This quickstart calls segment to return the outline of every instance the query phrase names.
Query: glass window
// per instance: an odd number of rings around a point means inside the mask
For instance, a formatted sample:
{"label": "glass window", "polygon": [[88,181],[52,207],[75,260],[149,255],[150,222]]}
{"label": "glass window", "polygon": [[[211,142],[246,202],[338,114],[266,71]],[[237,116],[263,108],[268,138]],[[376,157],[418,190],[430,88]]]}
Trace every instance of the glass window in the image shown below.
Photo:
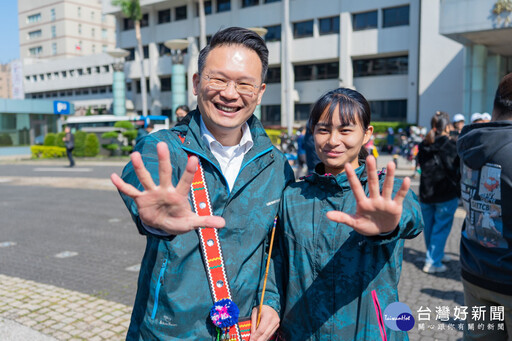
{"label": "glass window", "polygon": [[93,54],[96,53],[96,48],[95,44],[92,44],[92,52]]}
{"label": "glass window", "polygon": [[52,21],[56,20],[56,13],[54,8],[53,7],[50,11],[50,16]]}
{"label": "glass window", "polygon": [[409,5],[404,6],[384,9],[383,10],[383,27],[389,27],[409,25]]}
{"label": "glass window", "polygon": [[319,19],[319,31],[320,35],[339,33],[340,27],[339,15],[334,17],[332,17]]}
{"label": "glass window", "polygon": [[[205,15],[213,14],[212,13],[212,1],[204,1],[204,9]],[[199,3],[196,3],[196,16],[199,16]]]}
{"label": "glass window", "polygon": [[81,34],[82,32],[82,24],[78,24],[78,33]]}
{"label": "glass window", "polygon": [[52,38],[55,38],[56,36],[56,26],[52,25],[54,26],[51,26],[51,34]]}
{"label": "glass window", "polygon": [[293,32],[294,38],[298,38],[309,37],[313,36],[313,20],[309,20],[309,21],[300,22],[296,23],[293,24]]}
{"label": "glass window", "polygon": [[127,82],[126,85],[126,91],[131,92],[132,88],[132,82],[130,81],[131,82]]}
{"label": "glass window", "polygon": [[339,76],[339,62],[329,62],[327,63],[322,63],[302,65],[295,65],[294,67],[295,81],[303,81],[325,79],[337,79]]}
{"label": "glass window", "polygon": [[265,27],[267,30],[267,32],[264,38],[266,42],[281,41],[281,25],[275,25],[273,26],[269,26]]}
{"label": "glass window", "polygon": [[106,39],[108,38],[108,34],[107,29],[102,29],[102,39]]}
{"label": "glass window", "polygon": [[35,23],[41,21],[41,13],[36,13],[38,14],[31,15],[27,17],[27,23]]}
{"label": "glass window", "polygon": [[378,15],[377,11],[370,11],[372,12],[357,13],[352,15],[352,23],[353,29],[354,31],[361,30],[377,28],[378,24]]}
{"label": "glass window", "polygon": [[135,48],[126,48],[126,50],[130,53],[125,57],[125,61],[131,61],[135,60]]}
{"label": "glass window", "polygon": [[35,30],[37,31],[32,31],[28,33],[28,37],[29,39],[33,39],[40,38],[42,35],[42,31],[40,30]]}
{"label": "glass window", "polygon": [[[139,94],[141,93],[140,79],[138,79],[135,81],[136,87],[136,93]],[[146,78],[146,91],[148,91],[150,89],[149,84],[149,78]]]}
{"label": "glass window", "polygon": [[171,21],[171,13],[170,9],[166,9],[164,10],[158,11],[158,24],[167,23]]}
{"label": "glass window", "polygon": [[281,67],[269,67],[268,70],[266,79],[266,83],[280,83],[281,81]]}
{"label": "glass window", "polygon": [[264,3],[268,3],[279,2],[282,0],[264,0]]}
{"label": "glass window", "polygon": [[95,28],[91,28],[91,36],[94,37],[95,37]]}
{"label": "glass window", "polygon": [[262,124],[267,125],[281,125],[281,106],[279,105],[262,105],[261,108],[261,120]]}
{"label": "glass window", "polygon": [[140,21],[140,28],[149,26],[149,15],[150,14],[146,13],[142,15],[142,19]]}
{"label": "glass window", "polygon": [[52,43],[52,54],[55,55],[57,54],[57,45],[56,43]]}
{"label": "glass window", "polygon": [[372,115],[372,121],[400,121],[405,122],[407,119],[407,102],[406,98],[401,100],[395,100],[373,101],[369,101],[369,103]]}
{"label": "glass window", "polygon": [[408,56],[399,56],[395,57],[388,57],[367,59],[353,60],[353,73],[354,77],[375,76],[385,75],[408,74]]}
{"label": "glass window", "polygon": [[40,56],[38,55],[42,54],[42,46],[38,46],[36,47],[30,48],[29,50],[29,54],[32,56]]}
{"label": "glass window", "polygon": [[91,20],[94,21],[95,17],[95,12],[93,11],[91,11]]}
{"label": "glass window", "polygon": [[296,104],[295,107],[295,121],[305,121],[309,119],[313,104]]}
{"label": "glass window", "polygon": [[77,13],[78,17],[81,17],[81,7],[78,7],[77,9]]}
{"label": "glass window", "polygon": [[187,6],[181,6],[175,8],[175,15],[176,21],[181,20],[183,20],[187,19]]}
{"label": "glass window", "polygon": [[143,48],[143,57],[144,59],[148,59],[149,57],[149,47],[148,45],[144,45]]}
{"label": "glass window", "polygon": [[259,4],[259,0],[241,0],[242,2],[242,8],[254,6],[257,6]]}
{"label": "glass window", "polygon": [[169,48],[164,45],[166,44],[162,43],[160,43],[158,44],[159,56],[170,55],[171,55],[171,52]]}
{"label": "glass window", "polygon": [[129,30],[134,29],[134,23],[131,19],[127,18],[123,18],[123,30]]}
{"label": "glass window", "polygon": [[217,6],[216,10],[217,12],[221,12],[230,11],[231,7],[231,0],[217,0]]}
{"label": "glass window", "polygon": [[102,52],[105,53],[107,52],[107,47],[108,49],[107,45],[102,45]]}
{"label": "glass window", "polygon": [[167,91],[172,91],[171,86],[171,77],[169,76],[165,76],[167,77],[162,77],[160,78],[161,86],[161,90],[162,92]]}

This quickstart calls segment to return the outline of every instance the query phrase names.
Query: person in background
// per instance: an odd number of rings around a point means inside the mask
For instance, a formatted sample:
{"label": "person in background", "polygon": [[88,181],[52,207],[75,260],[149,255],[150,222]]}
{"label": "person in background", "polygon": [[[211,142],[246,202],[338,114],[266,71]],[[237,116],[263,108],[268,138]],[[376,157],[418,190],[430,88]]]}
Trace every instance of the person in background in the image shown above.
{"label": "person in background", "polygon": [[482,114],[481,119],[482,119],[480,123],[487,123],[491,121],[491,115],[489,113],[485,112],[483,113]]}
{"label": "person in background", "polygon": [[464,340],[512,340],[512,73],[508,73],[501,81],[495,94],[492,122],[466,126],[462,131],[457,142],[457,150],[461,160],[461,195],[466,214],[462,230],[460,249],[462,283],[464,288],[464,305],[470,307],[479,307],[485,313],[479,321],[471,320],[469,313],[466,323],[482,323],[486,326],[494,321],[489,317],[496,313],[501,314],[499,323],[504,323],[504,328],[470,330],[465,325],[464,332]]}
{"label": "person in background", "polygon": [[471,117],[470,122],[471,120],[471,124],[478,123],[482,123],[482,114],[478,112],[476,112],[472,114]]}
{"label": "person in background", "polygon": [[296,178],[298,178],[302,176],[304,172],[303,170],[307,163],[306,160],[306,152],[304,144],[305,144],[305,137],[306,129],[305,127],[301,127],[297,132],[297,171]]}
{"label": "person in background", "polygon": [[422,270],[427,273],[437,273],[447,271],[447,266],[441,263],[451,260],[444,252],[445,244],[452,227],[455,212],[458,206],[458,198],[460,194],[459,180],[460,182],[459,161],[456,149],[456,142],[449,138],[450,130],[450,120],[448,114],[438,110],[431,119],[431,129],[427,134],[424,141],[420,144],[417,157],[418,163],[421,168],[420,185],[419,193],[421,208],[425,225],[424,234],[426,249],[425,265]]}
{"label": "person in background", "polygon": [[71,132],[71,130],[67,125],[65,128],[65,135],[63,138],[63,142],[64,140],[67,155],[69,162],[69,167],[73,167],[76,165],[75,164],[72,153],[74,148],[74,136]]}
{"label": "person in background", "polygon": [[457,113],[459,114],[454,115],[452,122],[453,124],[453,128],[450,133],[450,137],[456,141],[457,140],[460,133],[465,124],[465,117],[461,113]]}
{"label": "person in background", "polygon": [[182,105],[178,107],[177,108],[175,112],[176,118],[177,123],[178,122],[180,122],[190,111],[189,107],[186,105]]}
{"label": "person in background", "polygon": [[306,155],[307,171],[310,175],[314,170],[317,164],[321,162],[316,152],[314,142],[313,134],[310,126],[308,121],[306,127],[306,131],[304,137],[304,147]]}

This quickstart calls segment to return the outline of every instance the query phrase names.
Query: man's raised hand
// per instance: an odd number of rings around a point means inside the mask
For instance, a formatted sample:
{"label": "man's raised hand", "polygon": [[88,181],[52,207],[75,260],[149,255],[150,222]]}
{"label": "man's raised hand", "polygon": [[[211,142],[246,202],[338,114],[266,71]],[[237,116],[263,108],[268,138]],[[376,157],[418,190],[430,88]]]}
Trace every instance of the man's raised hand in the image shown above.
{"label": "man's raised hand", "polygon": [[131,159],[136,175],[144,188],[143,192],[122,180],[115,172],[111,176],[111,180],[120,192],[132,198],[136,203],[141,221],[148,226],[159,229],[171,235],[183,234],[197,228],[202,227],[223,228],[226,222],[222,217],[214,216],[198,216],[191,208],[188,198],[191,184],[198,165],[198,159],[194,156],[189,158],[186,169],[175,188],[172,184],[172,169],[168,145],[164,142],[159,142],[157,146],[159,177],[161,183],[157,186],[154,182],[149,171],[144,166],[140,153],[134,151],[131,155]]}

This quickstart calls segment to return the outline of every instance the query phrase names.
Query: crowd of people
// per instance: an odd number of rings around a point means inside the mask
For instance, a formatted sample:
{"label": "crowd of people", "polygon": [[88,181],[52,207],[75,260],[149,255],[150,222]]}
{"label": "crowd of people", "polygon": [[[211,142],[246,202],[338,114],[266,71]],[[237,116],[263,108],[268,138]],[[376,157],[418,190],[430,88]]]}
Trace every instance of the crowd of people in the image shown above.
{"label": "crowd of people", "polygon": [[[193,90],[199,104],[171,129],[158,131],[140,138],[121,177],[114,173],[110,178],[119,191],[139,231],[147,241],[127,340],[268,340],[276,337],[285,340],[407,340],[407,332],[386,329],[381,308],[398,301],[397,287],[400,276],[404,240],[416,237],[425,228],[427,251],[424,272],[443,272],[444,244],[460,194],[468,214],[462,236],[461,260],[467,304],[483,306],[506,305],[506,331],[493,331],[496,341],[511,331],[512,270],[510,245],[512,239],[508,216],[511,190],[509,159],[512,122],[512,75],[507,76],[499,87],[491,122],[464,126],[455,143],[449,117],[440,111],[433,116],[431,129],[418,144],[417,160],[421,169],[420,200],[410,189],[410,178],[395,179],[395,163],[389,162],[384,171],[377,171],[376,160],[365,147],[373,137],[370,107],[362,93],[344,87],[328,91],[314,104],[307,126],[297,140],[297,160],[308,167],[307,175],[298,182],[285,154],[272,144],[260,122],[253,114],[266,89],[264,81],[268,67],[268,51],[262,38],[252,31],[231,26],[216,33],[198,56],[198,71],[193,77]],[[465,330],[467,340],[478,340],[480,331]]]}

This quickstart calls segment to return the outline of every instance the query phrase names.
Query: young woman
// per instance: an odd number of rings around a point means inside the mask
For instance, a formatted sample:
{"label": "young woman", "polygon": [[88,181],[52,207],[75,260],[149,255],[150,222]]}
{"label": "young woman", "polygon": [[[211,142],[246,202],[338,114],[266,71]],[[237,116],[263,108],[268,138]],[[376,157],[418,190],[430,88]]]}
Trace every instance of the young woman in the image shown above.
{"label": "young woman", "polygon": [[460,194],[460,173],[459,168],[460,162],[457,153],[456,142],[450,138],[450,119],[447,113],[437,111],[431,119],[431,129],[427,134],[424,141],[420,144],[417,159],[421,168],[420,189],[419,193],[422,213],[424,218],[425,226],[424,234],[426,246],[426,256],[423,271],[427,273],[437,273],[446,271],[447,267],[441,262],[450,260],[444,253],[444,248],[452,226],[455,212],[458,205],[458,198]]}
{"label": "young woman", "polygon": [[377,173],[375,159],[371,156],[364,159],[367,153],[364,147],[373,133],[373,128],[370,124],[370,108],[365,98],[357,91],[341,88],[329,92],[321,97],[314,106],[309,122],[314,135],[316,151],[321,161],[314,173],[286,189],[283,196],[279,218],[279,254],[274,263],[278,274],[282,276],[282,320],[280,334],[286,340],[382,340],[387,331],[388,340],[407,340],[406,332],[386,330],[377,300],[383,310],[391,303],[398,301],[397,287],[401,270],[403,239],[412,238],[421,233],[422,221],[418,203],[414,194],[408,190],[411,180],[394,181],[394,163],[389,162],[386,176]]}

